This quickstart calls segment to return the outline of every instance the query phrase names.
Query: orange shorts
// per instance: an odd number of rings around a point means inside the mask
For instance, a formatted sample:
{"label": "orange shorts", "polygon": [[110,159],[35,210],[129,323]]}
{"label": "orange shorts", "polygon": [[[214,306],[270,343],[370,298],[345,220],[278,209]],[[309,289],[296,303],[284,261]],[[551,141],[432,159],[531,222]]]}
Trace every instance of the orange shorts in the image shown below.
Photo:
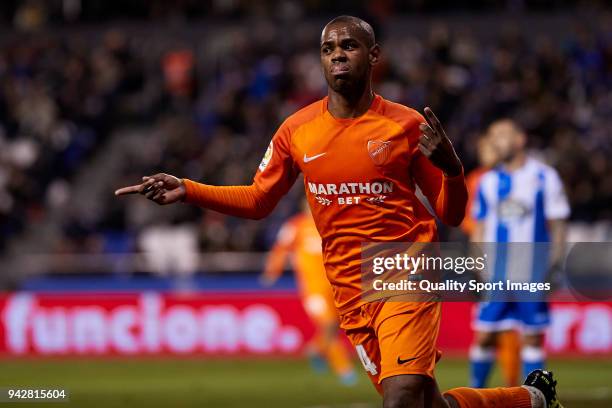
{"label": "orange shorts", "polygon": [[365,369],[376,388],[382,395],[382,388],[381,383],[384,378],[404,374],[419,374],[434,378],[434,368],[441,355],[440,351],[436,348],[441,312],[441,304],[437,302],[411,302],[388,301],[368,303],[341,315],[340,319],[342,328],[356,349],[359,357]]}

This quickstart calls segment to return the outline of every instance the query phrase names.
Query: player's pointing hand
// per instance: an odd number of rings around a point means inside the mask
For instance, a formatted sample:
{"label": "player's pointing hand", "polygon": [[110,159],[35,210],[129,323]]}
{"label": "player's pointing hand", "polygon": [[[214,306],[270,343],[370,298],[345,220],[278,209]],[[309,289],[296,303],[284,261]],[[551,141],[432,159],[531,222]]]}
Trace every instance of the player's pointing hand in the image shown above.
{"label": "player's pointing hand", "polygon": [[419,140],[418,148],[434,165],[442,170],[444,174],[451,177],[459,175],[462,170],[462,164],[454,149],[450,140],[447,136],[439,120],[430,108],[426,107],[424,111],[427,124],[421,123],[419,127],[421,132]]}
{"label": "player's pointing hand", "polygon": [[185,187],[182,180],[171,175],[161,173],[151,176],[147,176],[143,177],[143,183],[121,188],[115,191],[115,195],[119,196],[131,194],[140,194],[160,205],[164,205],[182,201],[185,195]]}

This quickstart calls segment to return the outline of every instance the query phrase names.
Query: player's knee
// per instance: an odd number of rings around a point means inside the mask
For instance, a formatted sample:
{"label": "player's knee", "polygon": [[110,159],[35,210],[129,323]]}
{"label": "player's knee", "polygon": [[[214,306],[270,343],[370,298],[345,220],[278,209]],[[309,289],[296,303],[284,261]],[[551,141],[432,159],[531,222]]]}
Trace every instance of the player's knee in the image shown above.
{"label": "player's knee", "polygon": [[422,407],[423,403],[425,378],[418,375],[399,375],[384,379],[382,383],[383,385],[383,408],[395,408],[418,407]]}
{"label": "player's knee", "polygon": [[416,405],[414,398],[403,395],[396,395],[389,396],[385,396],[383,400],[383,408],[403,408],[408,407],[419,406],[421,405]]}
{"label": "player's knee", "polygon": [[324,325],[323,330],[324,336],[325,334],[326,339],[330,340],[338,336],[339,330],[339,326],[334,322],[330,323],[328,323]]}
{"label": "player's knee", "polygon": [[460,406],[456,399],[451,395],[447,394],[446,393],[443,397],[447,404],[448,408],[460,408]]}
{"label": "player's knee", "polygon": [[483,347],[493,347],[496,345],[497,337],[497,333],[493,332],[478,332],[476,336],[476,342],[478,346]]}
{"label": "player's knee", "polygon": [[388,394],[384,394],[383,401],[383,408],[395,408],[418,407],[422,407],[422,399],[417,393],[412,390],[397,390],[399,391]]}
{"label": "player's knee", "polygon": [[523,345],[528,346],[537,347],[541,347],[544,343],[544,335],[539,333],[537,334],[527,334],[523,336],[522,341]]}

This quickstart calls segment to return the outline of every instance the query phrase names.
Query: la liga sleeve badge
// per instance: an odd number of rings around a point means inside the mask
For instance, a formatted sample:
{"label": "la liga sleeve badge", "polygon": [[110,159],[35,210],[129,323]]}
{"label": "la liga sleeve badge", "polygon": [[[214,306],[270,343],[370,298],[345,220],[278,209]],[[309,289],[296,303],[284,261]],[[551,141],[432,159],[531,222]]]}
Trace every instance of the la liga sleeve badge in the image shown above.
{"label": "la liga sleeve badge", "polygon": [[266,169],[273,155],[273,142],[271,141],[264,155],[260,164],[259,165],[259,170],[262,172]]}

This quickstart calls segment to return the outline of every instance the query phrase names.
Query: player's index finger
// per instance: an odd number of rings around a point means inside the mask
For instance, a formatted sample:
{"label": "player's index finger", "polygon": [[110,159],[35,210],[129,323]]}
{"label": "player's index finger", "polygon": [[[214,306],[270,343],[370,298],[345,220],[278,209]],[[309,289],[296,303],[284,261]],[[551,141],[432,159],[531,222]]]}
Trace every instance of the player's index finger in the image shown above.
{"label": "player's index finger", "polygon": [[134,185],[132,186],[124,187],[119,189],[115,191],[115,195],[118,196],[130,194],[136,194],[140,192],[140,189],[141,185]]}
{"label": "player's index finger", "polygon": [[434,129],[439,132],[443,132],[442,127],[440,122],[432,110],[428,107],[427,106],[424,110],[425,114],[425,118],[430,126]]}

